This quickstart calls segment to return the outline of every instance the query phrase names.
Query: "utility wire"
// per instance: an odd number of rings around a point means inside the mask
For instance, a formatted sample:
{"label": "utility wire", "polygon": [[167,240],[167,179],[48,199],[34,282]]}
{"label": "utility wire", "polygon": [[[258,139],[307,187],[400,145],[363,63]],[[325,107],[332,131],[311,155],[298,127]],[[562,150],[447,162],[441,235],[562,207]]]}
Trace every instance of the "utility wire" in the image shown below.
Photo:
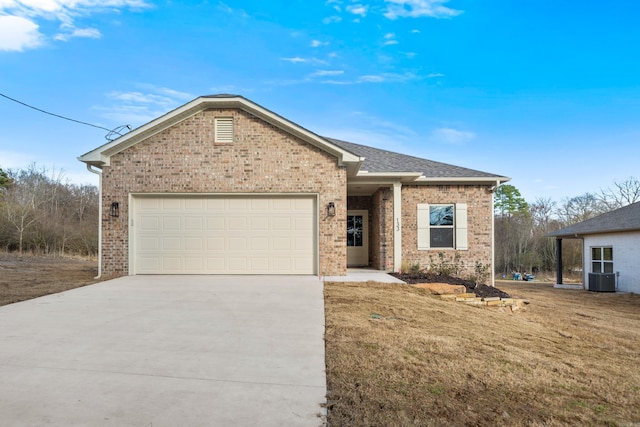
{"label": "utility wire", "polygon": [[[1,93],[0,92],[0,96],[37,111],[56,117],[81,124],[108,131],[109,133],[114,132],[114,130],[103,127],[89,123],[77,120],[46,111],[41,109],[25,103]],[[115,132],[118,133],[120,132]]]}

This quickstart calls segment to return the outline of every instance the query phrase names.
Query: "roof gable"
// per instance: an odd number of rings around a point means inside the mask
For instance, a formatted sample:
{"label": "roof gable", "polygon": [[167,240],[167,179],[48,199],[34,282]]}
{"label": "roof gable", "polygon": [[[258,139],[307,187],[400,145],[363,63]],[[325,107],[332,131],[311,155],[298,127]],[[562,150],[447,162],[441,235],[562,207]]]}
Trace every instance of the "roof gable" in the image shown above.
{"label": "roof gable", "polygon": [[212,95],[200,97],[138,128],[79,157],[79,160],[88,164],[100,167],[110,164],[110,157],[174,125],[207,109],[241,109],[331,154],[337,158],[340,165],[346,166],[355,174],[362,160],[354,154],[334,144],[306,129],[254,103],[239,95]]}
{"label": "roof gable", "polygon": [[640,201],[629,205],[570,226],[564,228],[548,234],[551,237],[575,237],[584,235],[628,231],[640,230]]}

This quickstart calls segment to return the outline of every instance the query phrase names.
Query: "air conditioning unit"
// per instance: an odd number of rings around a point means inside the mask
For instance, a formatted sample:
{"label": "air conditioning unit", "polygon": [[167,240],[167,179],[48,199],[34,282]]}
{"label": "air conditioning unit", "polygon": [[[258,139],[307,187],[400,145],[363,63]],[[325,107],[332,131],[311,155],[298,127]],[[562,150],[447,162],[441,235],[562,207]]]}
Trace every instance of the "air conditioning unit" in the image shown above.
{"label": "air conditioning unit", "polygon": [[588,287],[589,291],[602,292],[615,292],[615,273],[589,273],[589,285]]}

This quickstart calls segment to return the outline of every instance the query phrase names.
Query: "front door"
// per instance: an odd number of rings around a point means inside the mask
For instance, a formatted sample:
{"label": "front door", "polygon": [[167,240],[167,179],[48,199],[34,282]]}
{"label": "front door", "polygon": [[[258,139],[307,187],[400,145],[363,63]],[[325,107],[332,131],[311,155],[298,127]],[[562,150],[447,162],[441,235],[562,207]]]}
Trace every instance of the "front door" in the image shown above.
{"label": "front door", "polygon": [[368,211],[364,210],[347,211],[347,267],[368,266],[369,261],[368,256]]}

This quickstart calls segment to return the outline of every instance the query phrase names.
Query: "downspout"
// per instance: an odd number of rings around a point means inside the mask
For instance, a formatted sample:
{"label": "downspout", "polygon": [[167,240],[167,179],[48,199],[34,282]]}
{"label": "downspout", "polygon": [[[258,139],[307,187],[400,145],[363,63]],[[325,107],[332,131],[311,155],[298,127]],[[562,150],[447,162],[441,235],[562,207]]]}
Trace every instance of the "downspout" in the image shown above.
{"label": "downspout", "polygon": [[99,211],[98,244],[98,275],[93,279],[100,279],[102,275],[102,170],[93,169],[91,164],[87,163],[86,167],[88,171],[95,174],[99,176]]}
{"label": "downspout", "polygon": [[493,193],[497,190],[500,185],[500,181],[496,179],[496,183],[494,187],[490,189],[490,193],[492,194],[491,199],[491,220],[492,218],[491,227],[491,238],[492,242],[491,247],[491,278],[492,286],[495,287],[495,199]]}

